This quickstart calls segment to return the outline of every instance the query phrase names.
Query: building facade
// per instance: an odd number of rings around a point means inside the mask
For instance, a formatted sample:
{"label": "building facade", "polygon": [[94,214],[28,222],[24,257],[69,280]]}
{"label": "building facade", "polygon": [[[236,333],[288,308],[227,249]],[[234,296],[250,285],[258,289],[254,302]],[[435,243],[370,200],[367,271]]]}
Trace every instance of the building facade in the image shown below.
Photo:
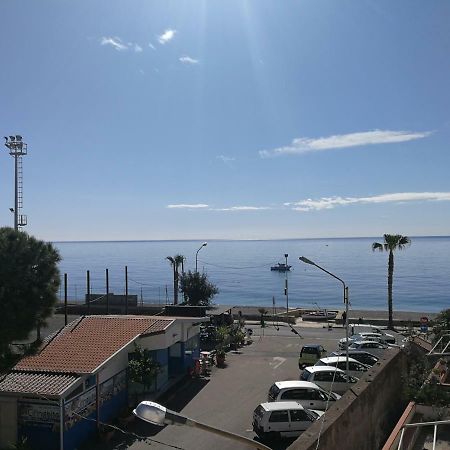
{"label": "building facade", "polygon": [[102,423],[112,422],[128,406],[130,387],[127,371],[128,364],[137,344],[159,363],[161,368],[154,385],[154,391],[162,392],[175,379],[182,376],[191,370],[199,356],[199,326],[203,319],[188,317],[147,316],[83,316],[47,338],[37,355],[24,357],[7,375],[0,378],[0,449],[26,438],[32,448],[54,450],[73,450],[98,431]]}

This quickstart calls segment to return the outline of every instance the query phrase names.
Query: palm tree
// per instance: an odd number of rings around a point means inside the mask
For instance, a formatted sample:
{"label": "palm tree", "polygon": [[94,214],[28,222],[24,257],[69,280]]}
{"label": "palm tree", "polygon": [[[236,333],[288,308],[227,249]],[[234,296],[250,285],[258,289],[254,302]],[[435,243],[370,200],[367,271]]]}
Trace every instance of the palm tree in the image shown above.
{"label": "palm tree", "polygon": [[185,257],[182,255],[178,254],[173,257],[169,256],[165,259],[169,260],[171,265],[173,269],[174,285],[174,305],[178,304],[179,278],[179,269],[180,265],[182,266],[184,271],[184,263]]}
{"label": "palm tree", "polygon": [[396,235],[384,234],[384,242],[382,243],[374,242],[372,245],[372,250],[389,251],[388,270],[388,328],[393,330],[393,308],[392,293],[393,283],[394,261],[394,250],[403,250],[407,246],[411,245],[411,241],[409,237],[400,235]]}

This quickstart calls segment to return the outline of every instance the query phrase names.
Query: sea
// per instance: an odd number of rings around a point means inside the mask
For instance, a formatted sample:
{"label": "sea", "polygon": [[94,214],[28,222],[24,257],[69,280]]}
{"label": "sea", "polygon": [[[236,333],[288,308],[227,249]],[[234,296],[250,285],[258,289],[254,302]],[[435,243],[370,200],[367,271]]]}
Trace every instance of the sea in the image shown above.
{"label": "sea", "polygon": [[[219,291],[212,302],[219,305],[260,306],[270,309],[292,307],[343,309],[343,284],[315,266],[300,262],[299,257],[304,256],[345,282],[348,287],[351,308],[365,310],[386,310],[388,253],[372,251],[372,242],[381,242],[379,238],[324,238],[319,239],[259,240],[211,240],[202,248],[202,241],[177,240],[168,241],[54,242],[62,257],[60,264],[61,277],[67,274],[67,289],[69,302],[83,301],[87,291],[86,270],[90,272],[91,293],[106,293],[106,268],[109,275],[109,293],[120,294],[125,293],[125,265],[128,269],[128,294],[137,295],[139,302],[163,305],[173,303],[173,272],[167,256],[185,255],[184,271],[195,270],[196,254],[198,250],[198,270],[207,274],[209,280],[217,286]],[[395,252],[393,299],[395,310],[437,312],[450,307],[450,237],[411,237],[411,245],[403,250]],[[285,253],[291,270],[286,273],[271,271],[271,266],[286,262]],[[61,282],[60,299],[64,299],[64,290]]]}

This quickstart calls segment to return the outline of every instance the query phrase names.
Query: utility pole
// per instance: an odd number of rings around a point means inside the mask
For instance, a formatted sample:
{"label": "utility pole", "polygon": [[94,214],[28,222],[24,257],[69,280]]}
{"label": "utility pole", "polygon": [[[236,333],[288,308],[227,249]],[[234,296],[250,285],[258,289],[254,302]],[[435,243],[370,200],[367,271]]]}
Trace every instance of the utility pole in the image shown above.
{"label": "utility pole", "polygon": [[285,271],[285,293],[284,291],[286,298],[286,320],[288,320],[287,315],[288,317],[289,309],[289,304],[288,285],[288,254],[286,253],[284,254],[285,258],[285,265],[286,263]]}

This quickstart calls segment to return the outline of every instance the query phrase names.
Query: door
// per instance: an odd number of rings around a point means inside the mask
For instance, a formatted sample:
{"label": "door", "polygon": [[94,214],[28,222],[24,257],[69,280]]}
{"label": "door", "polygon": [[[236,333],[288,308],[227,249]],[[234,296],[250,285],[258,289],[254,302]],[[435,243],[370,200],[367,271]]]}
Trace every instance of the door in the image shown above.
{"label": "door", "polygon": [[289,415],[287,410],[280,410],[276,411],[272,411],[268,420],[267,429],[263,430],[267,433],[278,433],[282,436],[288,436],[289,430]]}
{"label": "door", "polygon": [[308,415],[305,410],[290,410],[290,429],[286,436],[293,437],[297,437],[311,425],[313,421]]}

